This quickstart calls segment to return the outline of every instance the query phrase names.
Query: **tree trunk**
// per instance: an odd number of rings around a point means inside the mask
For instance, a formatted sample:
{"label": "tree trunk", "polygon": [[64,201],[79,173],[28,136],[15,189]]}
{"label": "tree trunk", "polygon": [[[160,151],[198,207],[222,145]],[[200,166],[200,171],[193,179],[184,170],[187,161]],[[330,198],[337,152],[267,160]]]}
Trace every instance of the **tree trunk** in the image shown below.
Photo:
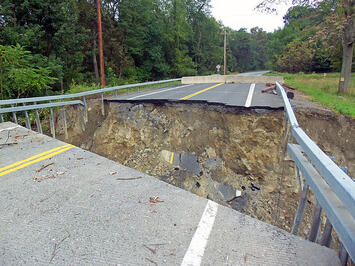
{"label": "tree trunk", "polygon": [[351,77],[352,66],[353,50],[353,42],[349,44],[343,43],[343,54],[342,63],[341,74],[339,82],[338,93],[343,93],[348,91]]}
{"label": "tree trunk", "polygon": [[342,65],[341,72],[338,89],[338,93],[343,93],[348,91],[351,77],[352,67],[352,63],[354,43],[355,28],[355,24],[353,8],[354,1],[344,1],[345,12],[346,20],[346,24],[344,28],[342,43],[343,50]]}
{"label": "tree trunk", "polygon": [[61,93],[63,96],[64,92],[63,81],[63,77],[60,78],[60,83]]}

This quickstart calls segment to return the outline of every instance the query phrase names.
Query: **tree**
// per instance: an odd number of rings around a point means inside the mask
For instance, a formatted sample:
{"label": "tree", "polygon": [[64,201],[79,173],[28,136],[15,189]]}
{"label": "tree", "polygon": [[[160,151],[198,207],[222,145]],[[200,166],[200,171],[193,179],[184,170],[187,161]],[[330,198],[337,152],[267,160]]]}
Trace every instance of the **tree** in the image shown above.
{"label": "tree", "polygon": [[208,74],[213,73],[217,70],[215,68],[217,64],[221,64],[221,60],[223,60],[223,45],[221,39],[222,25],[217,22],[210,14],[209,7],[209,0],[195,0],[188,3],[188,20],[192,27],[193,33],[192,40],[192,45],[190,48],[190,52],[199,74]]}
{"label": "tree", "polygon": [[[336,30],[341,40],[342,47],[343,51],[342,60],[341,74],[339,82],[338,92],[341,93],[348,91],[349,87],[350,80],[352,68],[353,53],[355,37],[355,0],[292,0],[292,4],[296,5],[317,7],[322,4],[329,4],[334,7],[333,12],[336,16],[337,25]],[[279,0],[265,0],[259,4],[256,8],[269,12],[274,12],[277,10],[273,6],[279,2]],[[291,2],[286,0],[280,0],[286,2]]]}
{"label": "tree", "polygon": [[165,18],[165,25],[164,34],[166,42],[165,43],[165,49],[167,57],[167,60],[170,66],[171,70],[170,72],[172,76],[195,75],[197,73],[196,68],[196,64],[192,60],[192,58],[189,54],[189,46],[191,42],[193,31],[192,27],[188,22],[187,3],[183,0],[172,0],[171,3],[167,3],[167,15]]}
{"label": "tree", "polygon": [[343,4],[339,4],[340,13],[344,14],[343,21],[343,28],[340,29],[342,37],[343,56],[342,61],[341,76],[340,78],[338,92],[341,93],[348,91],[349,87],[352,69],[352,62],[354,46],[355,36],[355,0],[343,0]]}
{"label": "tree", "polygon": [[44,95],[43,90],[50,89],[49,85],[53,84],[57,79],[50,76],[51,69],[47,68],[33,66],[33,57],[30,52],[26,51],[20,46],[6,46],[0,45],[0,95],[1,99],[17,98]]}
{"label": "tree", "polygon": [[235,58],[237,62],[237,71],[242,72],[252,69],[251,68],[252,49],[251,44],[251,35],[247,32],[245,28],[243,28],[238,31],[232,32],[229,39],[230,39],[230,45],[232,53]]}
{"label": "tree", "polygon": [[278,70],[290,73],[306,72],[310,72],[312,68],[312,63],[314,56],[314,52],[308,43],[297,40],[297,41],[292,42],[286,46],[283,52],[279,57],[276,63],[276,68]]}
{"label": "tree", "polygon": [[0,44],[17,46],[15,45],[19,44],[34,55],[40,55],[47,58],[47,65],[61,64],[61,72],[56,72],[58,80],[57,86],[60,87],[59,80],[63,79],[65,84],[69,84],[74,79],[79,79],[83,80],[82,73],[84,69],[83,64],[84,58],[83,49],[87,36],[88,31],[80,26],[78,22],[79,16],[77,0],[38,0],[34,1],[18,0],[14,1],[6,0],[0,0]]}
{"label": "tree", "polygon": [[266,59],[266,48],[268,41],[268,36],[266,32],[261,28],[257,27],[255,27],[250,30],[251,32],[251,40],[252,60],[252,64],[251,69],[254,70],[260,70],[265,69]]}

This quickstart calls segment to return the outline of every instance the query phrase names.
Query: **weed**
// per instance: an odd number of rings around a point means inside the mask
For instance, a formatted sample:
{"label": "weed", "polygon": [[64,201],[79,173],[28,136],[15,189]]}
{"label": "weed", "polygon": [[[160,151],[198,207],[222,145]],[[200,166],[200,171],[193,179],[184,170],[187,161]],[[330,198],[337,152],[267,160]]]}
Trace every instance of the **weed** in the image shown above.
{"label": "weed", "polygon": [[340,73],[326,73],[318,74],[314,73],[310,74],[298,73],[299,74],[277,73],[276,72],[268,75],[279,75],[284,77],[285,83],[305,93],[309,96],[311,101],[318,102],[332,109],[333,111],[349,115],[355,117],[355,73],[352,74],[350,82],[349,91],[341,95],[338,94],[338,84],[340,76]]}

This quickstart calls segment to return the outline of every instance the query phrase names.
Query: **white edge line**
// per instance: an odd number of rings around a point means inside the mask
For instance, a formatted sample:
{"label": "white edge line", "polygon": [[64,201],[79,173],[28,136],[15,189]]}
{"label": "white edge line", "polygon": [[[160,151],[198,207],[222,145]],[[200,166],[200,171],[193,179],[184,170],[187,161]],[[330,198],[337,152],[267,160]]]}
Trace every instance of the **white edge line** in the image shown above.
{"label": "white edge line", "polygon": [[142,95],[135,96],[135,97],[128,98],[128,100],[131,100],[142,97],[155,94],[163,92],[177,89],[182,88],[193,85],[195,84],[188,84],[190,85],[186,85],[172,88],[164,90],[159,91],[146,94]]}
{"label": "white edge line", "polygon": [[251,84],[248,95],[246,100],[245,107],[250,107],[251,105],[253,95],[255,87],[255,84]]}
{"label": "white edge line", "polygon": [[199,266],[202,260],[208,240],[210,233],[214,224],[215,218],[217,214],[218,204],[212,201],[208,200],[208,201],[203,214],[193,237],[191,241],[188,249],[180,266]]}
{"label": "white edge line", "polygon": [[18,125],[16,126],[3,129],[0,129],[0,132],[5,131],[12,130],[17,128],[21,126]]}

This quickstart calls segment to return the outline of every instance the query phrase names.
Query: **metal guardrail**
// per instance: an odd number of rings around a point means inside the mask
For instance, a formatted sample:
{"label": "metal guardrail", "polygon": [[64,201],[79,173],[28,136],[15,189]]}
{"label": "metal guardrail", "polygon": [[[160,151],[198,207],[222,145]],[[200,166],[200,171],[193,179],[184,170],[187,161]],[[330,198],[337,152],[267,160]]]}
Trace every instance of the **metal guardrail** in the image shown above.
{"label": "metal guardrail", "polygon": [[[291,232],[296,235],[298,234],[304,214],[309,188],[311,188],[316,200],[316,204],[313,216],[312,225],[308,237],[310,241],[315,242],[317,241],[322,245],[330,247],[332,239],[331,234],[333,228],[341,240],[339,255],[342,265],[347,265],[348,255],[355,261],[355,182],[318,147],[307,135],[299,125],[293,111],[284,89],[278,82],[276,82],[277,90],[284,103],[286,116],[290,127],[291,134],[298,144],[287,144],[287,150],[295,162],[296,176],[301,184],[304,176],[305,182],[302,191]],[[322,236],[320,236],[321,214],[323,210],[327,218]]]}
{"label": "metal guardrail", "polygon": [[42,109],[52,107],[56,107],[70,105],[74,105],[78,104],[83,105],[83,102],[79,100],[73,100],[75,101],[57,102],[45,104],[40,104],[28,105],[6,108],[0,108],[0,114],[8,113],[12,112],[27,111],[37,109]]}
{"label": "metal guardrail", "polygon": [[35,97],[29,98],[24,98],[4,100],[0,100],[0,106],[5,105],[23,103],[36,102],[45,101],[62,100],[66,99],[83,97],[101,93],[109,92],[113,91],[115,92],[115,96],[117,96],[117,91],[121,89],[128,89],[136,87],[140,87],[159,84],[174,82],[181,81],[181,77],[177,79],[173,79],[158,81],[140,83],[123,85],[100,89],[87,91],[73,94],[58,95],[52,96]]}
{"label": "metal guardrail", "polygon": [[[18,123],[16,112],[25,112],[25,123],[27,128],[31,129],[31,125],[28,113],[28,111],[33,110],[35,111],[36,119],[36,125],[38,132],[42,133],[42,128],[38,109],[49,108],[50,110],[50,119],[51,135],[55,138],[54,114],[53,107],[62,107],[62,112],[64,120],[64,125],[65,137],[68,138],[65,113],[65,106],[72,105],[84,106],[84,115],[87,122],[87,110],[86,97],[91,95],[100,94],[101,98],[102,113],[104,114],[104,93],[113,91],[116,97],[121,89],[125,89],[128,95],[131,88],[137,88],[138,93],[142,87],[146,90],[148,90],[150,86],[160,85],[161,88],[163,84],[176,83],[182,79],[180,78],[176,79],[172,79],[166,80],[124,85],[100,89],[71,94],[38,97],[1,100],[0,99],[0,122],[4,122],[4,118],[3,114],[8,113],[12,113],[12,117],[15,123]],[[82,101],[79,100],[63,101],[69,99],[82,98]],[[10,105],[12,107],[1,108],[4,104],[6,106]],[[37,104],[37,102],[48,102],[50,103]],[[30,105],[24,105],[28,103],[33,103]],[[22,106],[15,106],[18,104],[22,104]],[[59,102],[53,102],[55,101],[61,101]]]}

